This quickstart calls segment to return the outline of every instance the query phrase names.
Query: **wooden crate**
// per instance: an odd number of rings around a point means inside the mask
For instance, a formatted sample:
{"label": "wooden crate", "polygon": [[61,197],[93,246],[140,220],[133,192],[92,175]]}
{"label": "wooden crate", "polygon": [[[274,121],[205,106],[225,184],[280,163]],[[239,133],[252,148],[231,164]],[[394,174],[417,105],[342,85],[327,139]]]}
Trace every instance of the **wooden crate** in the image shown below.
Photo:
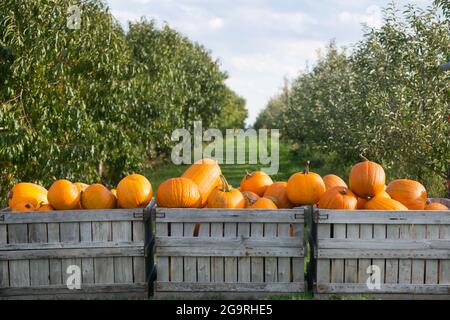
{"label": "wooden crate", "polygon": [[[304,208],[288,210],[237,210],[215,209],[169,209],[157,208],[153,211],[156,218],[155,249],[158,275],[155,285],[155,294],[159,295],[180,296],[211,295],[229,296],[292,293],[301,293],[305,291],[304,270]],[[198,236],[193,236],[197,224]]]}
{"label": "wooden crate", "polygon": [[[400,297],[412,297],[416,295],[440,298],[450,298],[450,211],[370,211],[366,210],[350,211],[315,209],[314,215],[316,240],[312,243],[316,268],[315,273],[317,294],[369,294]],[[369,289],[367,268],[372,265],[379,266],[381,274],[381,287]],[[440,199],[440,202],[448,204],[448,200]]]}
{"label": "wooden crate", "polygon": [[[147,233],[144,224],[144,209],[118,209],[111,210],[50,211],[46,212],[13,213],[6,211],[0,212],[0,299],[42,299],[99,298],[141,296],[148,296],[148,282],[146,278],[146,264],[144,256],[144,241]],[[67,280],[70,275],[67,268],[72,265],[80,267],[81,275],[81,289],[68,289]]]}

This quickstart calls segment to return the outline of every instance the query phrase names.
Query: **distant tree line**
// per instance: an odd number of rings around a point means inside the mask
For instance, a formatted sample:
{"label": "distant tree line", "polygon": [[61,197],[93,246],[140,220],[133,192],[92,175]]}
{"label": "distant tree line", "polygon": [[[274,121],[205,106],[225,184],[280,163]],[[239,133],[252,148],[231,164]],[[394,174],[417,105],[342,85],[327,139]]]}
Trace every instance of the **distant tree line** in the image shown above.
{"label": "distant tree line", "polygon": [[303,73],[278,96],[273,98],[259,116],[255,126],[262,127],[280,127],[285,138],[300,144],[300,153],[302,148],[313,149],[324,155],[330,155],[340,163],[348,166],[358,160],[360,153],[383,164],[393,176],[417,179],[423,182],[434,195],[444,196],[450,185],[450,111],[449,94],[450,72],[443,71],[439,66],[450,60],[450,26],[449,5],[447,1],[438,1],[424,10],[408,5],[400,11],[392,4],[384,10],[384,24],[378,29],[365,28],[365,37],[350,50],[340,49],[332,42],[311,69]]}
{"label": "distant tree line", "polygon": [[[243,127],[247,114],[244,100],[225,85],[227,76],[205,48],[191,41],[166,25],[159,29],[153,21],[143,20],[129,24],[129,29],[126,33],[102,1],[93,0],[85,1],[62,0],[57,2],[47,0],[25,1],[3,0],[0,9],[0,192],[3,197],[9,188],[18,181],[34,181],[48,186],[54,177],[93,182],[115,183],[125,173],[142,170],[147,159],[169,153],[171,132],[176,128],[191,128],[193,120],[203,120],[203,127]],[[81,24],[79,29],[68,28],[69,6],[76,4],[80,10]]]}

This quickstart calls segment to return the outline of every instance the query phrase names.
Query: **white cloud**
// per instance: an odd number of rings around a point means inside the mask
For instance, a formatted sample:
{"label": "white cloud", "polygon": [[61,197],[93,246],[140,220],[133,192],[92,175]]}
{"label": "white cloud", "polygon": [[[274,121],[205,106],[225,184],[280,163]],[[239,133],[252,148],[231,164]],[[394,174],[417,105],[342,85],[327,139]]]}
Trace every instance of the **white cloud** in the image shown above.
{"label": "white cloud", "polygon": [[376,5],[372,5],[368,7],[364,13],[360,13],[345,11],[339,13],[338,17],[338,21],[342,23],[355,23],[359,24],[363,23],[370,27],[377,28],[382,27],[382,12],[380,8]]}
{"label": "white cloud", "polygon": [[128,21],[135,21],[140,19],[142,17],[141,16],[134,12],[122,10],[111,10],[111,14],[117,19],[118,19],[120,23],[122,23],[123,26],[127,25]]}
{"label": "white cloud", "polygon": [[210,19],[208,23],[211,28],[211,29],[216,30],[223,28],[224,24],[224,20],[221,18],[212,18],[214,19]]}

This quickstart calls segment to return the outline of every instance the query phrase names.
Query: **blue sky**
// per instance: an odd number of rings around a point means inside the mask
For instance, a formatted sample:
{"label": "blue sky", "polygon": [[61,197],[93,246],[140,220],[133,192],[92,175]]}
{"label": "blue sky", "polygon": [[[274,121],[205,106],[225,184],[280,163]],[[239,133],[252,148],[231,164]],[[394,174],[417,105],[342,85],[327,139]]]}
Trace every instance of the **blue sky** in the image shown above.
{"label": "blue sky", "polygon": [[[191,39],[204,45],[221,62],[222,68],[229,76],[227,83],[233,90],[246,99],[249,112],[248,124],[253,123],[259,111],[263,109],[269,99],[278,92],[283,83],[283,78],[292,79],[305,69],[306,63],[313,64],[318,52],[333,38],[341,46],[349,46],[362,38],[362,23],[372,27],[380,27],[382,15],[381,10],[391,1],[365,0],[147,0],[107,0],[112,14],[126,27],[128,20],[139,20],[141,16],[156,20],[161,24],[165,22]],[[399,6],[409,3],[424,7],[432,3],[432,0],[394,1]]]}

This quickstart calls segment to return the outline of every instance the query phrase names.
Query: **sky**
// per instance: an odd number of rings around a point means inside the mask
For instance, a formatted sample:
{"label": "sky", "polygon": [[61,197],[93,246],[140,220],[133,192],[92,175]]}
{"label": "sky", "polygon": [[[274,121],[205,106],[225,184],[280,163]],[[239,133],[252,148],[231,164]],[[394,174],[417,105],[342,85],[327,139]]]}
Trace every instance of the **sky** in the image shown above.
{"label": "sky", "polygon": [[[368,0],[107,0],[111,12],[127,29],[127,22],[139,20],[143,16],[149,19],[155,19],[159,25],[166,23],[192,40],[204,45],[211,53],[214,58],[220,61],[221,69],[228,73],[227,85],[246,100],[249,113],[247,124],[252,124],[260,111],[264,108],[270,98],[277,94],[283,85],[285,77],[290,81],[305,70],[307,65],[313,65],[318,53],[334,38],[338,46],[350,47],[362,38],[363,32],[362,23],[377,29],[382,23],[382,9],[392,1]],[[432,4],[432,0],[399,0],[394,2],[399,6],[409,3],[422,7]]]}

